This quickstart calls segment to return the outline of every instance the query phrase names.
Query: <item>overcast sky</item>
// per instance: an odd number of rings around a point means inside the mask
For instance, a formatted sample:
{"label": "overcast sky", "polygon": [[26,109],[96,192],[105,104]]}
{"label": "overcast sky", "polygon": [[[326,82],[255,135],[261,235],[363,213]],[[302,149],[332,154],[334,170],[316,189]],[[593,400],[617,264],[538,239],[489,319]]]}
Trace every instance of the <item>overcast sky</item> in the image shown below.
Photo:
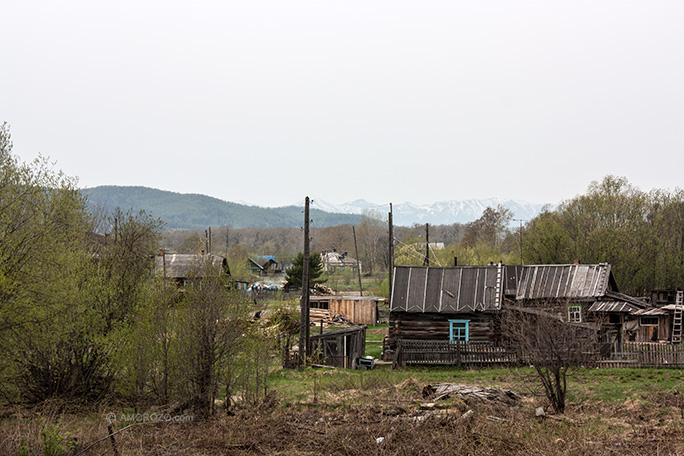
{"label": "overcast sky", "polygon": [[479,0],[417,1],[273,1],[65,0],[57,1],[0,0],[0,120],[10,123],[16,153],[24,160],[48,155],[66,174],[79,177],[80,186],[138,185],[266,206],[287,205],[312,195],[337,204],[361,198],[378,203],[418,203],[494,197],[552,204],[585,192],[589,183],[608,174],[625,176],[640,189],[684,187],[684,1],[553,1]]}

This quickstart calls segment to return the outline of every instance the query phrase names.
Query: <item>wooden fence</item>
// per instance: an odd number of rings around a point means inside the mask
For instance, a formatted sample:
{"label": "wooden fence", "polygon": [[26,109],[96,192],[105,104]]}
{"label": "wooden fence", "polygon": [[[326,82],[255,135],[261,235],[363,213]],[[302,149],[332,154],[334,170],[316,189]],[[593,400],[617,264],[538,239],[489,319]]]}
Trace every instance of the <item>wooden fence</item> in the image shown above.
{"label": "wooden fence", "polygon": [[[440,340],[412,340],[402,339],[397,341],[397,348],[394,360],[394,365],[449,365],[459,367],[490,367],[512,365],[526,365],[532,362],[530,357],[510,347],[502,347],[484,343],[456,343]],[[599,367],[610,368],[633,367],[670,368],[684,368],[684,344],[630,343],[624,343],[615,346],[613,352],[605,356],[600,356],[598,351],[587,352],[583,363],[584,367]]]}
{"label": "wooden fence", "polygon": [[598,367],[635,367],[680,368],[684,367],[684,344],[635,343],[631,342],[617,345],[612,353],[608,356],[602,358],[597,361]]}
{"label": "wooden fence", "polygon": [[402,339],[398,341],[394,364],[403,366],[412,364],[429,365],[451,365],[459,367],[478,367],[516,364],[519,358],[518,354],[513,350],[484,343],[464,343],[430,340],[412,340]]}

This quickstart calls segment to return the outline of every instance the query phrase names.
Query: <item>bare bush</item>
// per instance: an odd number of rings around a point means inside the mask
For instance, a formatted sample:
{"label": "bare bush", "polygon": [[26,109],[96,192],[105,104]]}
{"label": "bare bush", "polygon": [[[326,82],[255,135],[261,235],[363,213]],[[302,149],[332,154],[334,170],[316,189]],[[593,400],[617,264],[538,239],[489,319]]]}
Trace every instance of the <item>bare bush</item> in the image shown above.
{"label": "bare bush", "polygon": [[589,325],[565,322],[558,316],[540,309],[510,307],[505,310],[502,319],[502,332],[507,343],[519,352],[522,361],[534,368],[538,379],[543,387],[544,393],[554,410],[559,413],[563,413],[566,405],[567,377],[573,369],[584,365],[589,362],[596,351],[596,329]]}

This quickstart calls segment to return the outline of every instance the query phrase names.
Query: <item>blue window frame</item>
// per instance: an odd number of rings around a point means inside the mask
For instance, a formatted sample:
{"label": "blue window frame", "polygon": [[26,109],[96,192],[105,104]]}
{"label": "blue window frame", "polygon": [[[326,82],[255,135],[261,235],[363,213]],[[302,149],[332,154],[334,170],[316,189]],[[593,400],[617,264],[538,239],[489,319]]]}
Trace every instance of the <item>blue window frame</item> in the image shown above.
{"label": "blue window frame", "polygon": [[470,320],[449,320],[449,338],[450,342],[461,341],[468,343],[469,339],[469,324]]}

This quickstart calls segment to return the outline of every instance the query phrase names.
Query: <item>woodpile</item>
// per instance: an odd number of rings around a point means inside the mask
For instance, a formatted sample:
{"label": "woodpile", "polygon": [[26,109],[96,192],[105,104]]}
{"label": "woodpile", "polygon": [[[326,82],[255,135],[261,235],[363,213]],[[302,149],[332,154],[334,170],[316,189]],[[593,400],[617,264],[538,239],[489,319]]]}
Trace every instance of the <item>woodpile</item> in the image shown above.
{"label": "woodpile", "polygon": [[434,401],[457,397],[465,401],[497,402],[507,405],[515,405],[520,399],[519,393],[498,388],[488,388],[447,383],[426,386],[423,390],[423,396]]}
{"label": "woodpile", "polygon": [[335,314],[326,309],[310,308],[310,321],[312,325],[320,326],[321,322],[322,322],[324,326],[356,326],[352,322],[343,315],[339,314]]}
{"label": "woodpile", "polygon": [[319,295],[335,295],[334,291],[330,288],[320,284],[317,283],[313,285],[312,290],[314,294]]}

